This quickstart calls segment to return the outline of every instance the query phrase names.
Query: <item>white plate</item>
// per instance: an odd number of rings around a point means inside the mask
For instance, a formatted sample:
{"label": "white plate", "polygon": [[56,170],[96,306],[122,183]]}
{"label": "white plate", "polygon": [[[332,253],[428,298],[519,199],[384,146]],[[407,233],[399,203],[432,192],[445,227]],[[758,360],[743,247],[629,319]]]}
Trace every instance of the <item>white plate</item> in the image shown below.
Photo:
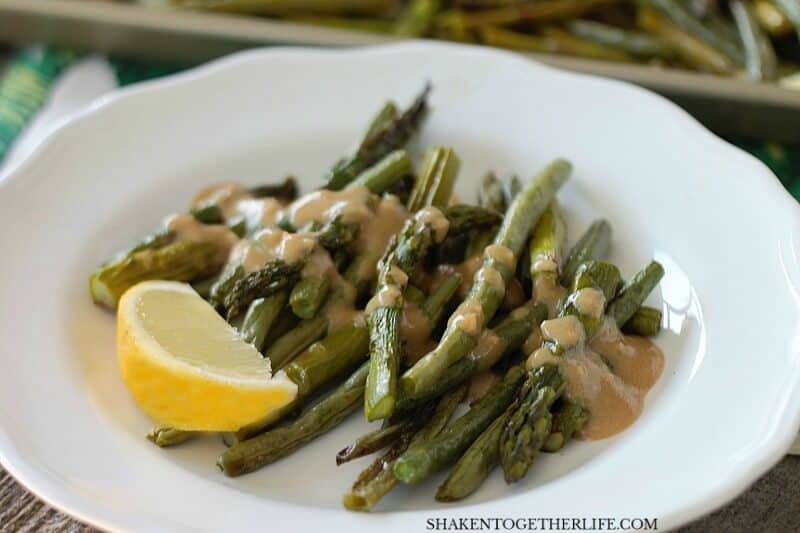
{"label": "white plate", "polygon": [[[672,104],[650,93],[625,84],[553,70],[503,52],[446,44],[404,44],[356,51],[276,49],[246,53],[108,98],[55,133],[33,157],[0,185],[0,250],[4,250],[0,283],[0,462],[29,488],[57,507],[101,527],[117,530],[298,530],[405,531],[426,530],[428,519],[444,517],[656,517],[661,529],[684,523],[732,499],[784,454],[800,426],[799,248],[800,210],[762,163],[714,137]],[[477,494],[460,504],[442,505],[432,500],[437,479],[412,489],[398,488],[373,515],[351,514],[340,509],[340,498],[366,460],[336,469],[332,455],[364,427],[358,417],[285,460],[244,478],[226,479],[213,464],[223,445],[212,437],[170,450],[159,450],[143,438],[151,423],[134,407],[116,371],[113,316],[90,304],[85,278],[98,263],[156,226],[164,214],[184,207],[193,190],[214,180],[271,181],[290,171],[301,177],[307,190],[352,143],[373,111],[388,97],[407,102],[428,78],[434,83],[433,110],[419,144],[452,144],[465,162],[458,192],[472,199],[478,176],[488,168],[531,175],[555,156],[569,156],[577,169],[562,193],[572,239],[596,216],[608,216],[615,229],[613,257],[628,275],[653,256],[667,268],[661,290],[669,329],[658,338],[668,362],[639,422],[616,439],[570,445],[563,453],[542,458],[523,483],[509,488],[495,474]]]}

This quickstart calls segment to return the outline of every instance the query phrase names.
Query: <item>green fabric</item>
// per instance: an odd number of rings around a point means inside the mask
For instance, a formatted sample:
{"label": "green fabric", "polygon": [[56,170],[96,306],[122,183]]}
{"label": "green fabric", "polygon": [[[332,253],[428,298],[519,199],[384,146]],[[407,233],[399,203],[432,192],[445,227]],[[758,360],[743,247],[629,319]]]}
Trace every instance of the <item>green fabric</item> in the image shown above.
{"label": "green fabric", "polygon": [[747,151],[764,162],[779,178],[784,186],[796,199],[800,200],[800,147],[789,147],[775,143],[743,138],[729,139],[729,141]]}
{"label": "green fabric", "polygon": [[[14,54],[0,80],[0,162],[5,155],[12,142],[45,101],[49,88],[63,69],[70,65],[79,57],[76,53],[55,49],[23,49]],[[744,138],[734,138],[728,140],[759,158],[773,170],[786,188],[796,199],[800,200],[800,147],[790,147],[760,140]],[[161,77],[184,70],[188,66],[112,57],[109,61],[121,86]]]}
{"label": "green fabric", "polygon": [[120,86],[125,86],[134,83],[154,79],[178,72],[188,67],[180,66],[168,63],[152,62],[145,62],[121,58],[110,57],[108,60],[115,73],[117,81]]}
{"label": "green fabric", "polygon": [[77,54],[67,51],[33,48],[26,48],[13,53],[0,80],[0,162],[5,157],[12,143],[45,102],[50,86],[63,70],[70,65],[78,58]]}

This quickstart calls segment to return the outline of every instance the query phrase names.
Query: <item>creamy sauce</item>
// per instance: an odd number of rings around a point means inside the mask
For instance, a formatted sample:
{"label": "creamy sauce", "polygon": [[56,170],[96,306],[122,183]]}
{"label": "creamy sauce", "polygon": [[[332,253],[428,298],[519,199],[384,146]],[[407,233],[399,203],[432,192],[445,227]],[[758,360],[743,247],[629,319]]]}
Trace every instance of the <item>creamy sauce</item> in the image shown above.
{"label": "creamy sauce", "polygon": [[475,283],[488,284],[496,293],[504,295],[506,287],[504,279],[498,270],[492,266],[484,265],[478,271],[475,279]]}
{"label": "creamy sauce", "polygon": [[276,198],[269,197],[263,198],[254,198],[246,188],[238,184],[230,182],[225,182],[208,186],[197,193],[191,204],[192,209],[200,209],[212,205],[218,206],[222,212],[223,218],[227,221],[243,216],[248,230],[267,227],[276,223],[282,210],[286,206]]}
{"label": "creamy sauce", "polygon": [[598,318],[602,316],[605,308],[605,298],[602,292],[598,289],[587,287],[577,291],[574,298],[574,303],[576,308],[582,315],[586,315],[591,317]]}
{"label": "creamy sauce", "polygon": [[[276,199],[271,197],[255,199],[243,199],[238,201],[235,207],[235,214],[244,217],[247,229],[263,228],[275,224],[281,211],[284,207],[283,203]],[[230,218],[227,214],[225,218]]]}
{"label": "creamy sauce", "polygon": [[658,380],[664,368],[664,357],[662,352],[650,339],[620,333],[613,321],[606,318],[598,332],[589,343],[568,351],[562,357],[557,357],[546,347],[541,347],[530,353],[526,363],[527,368],[534,368],[547,363],[558,364],[566,380],[565,395],[568,399],[586,408],[591,415],[579,437],[592,440],[607,438],[622,431],[635,422],[643,410],[646,394]]}
{"label": "creamy sauce", "polygon": [[485,257],[493,260],[505,266],[509,270],[513,272],[516,267],[516,262],[513,251],[507,247],[501,245],[493,244],[486,247],[484,253]]}
{"label": "creamy sauce", "polygon": [[175,240],[185,240],[197,242],[208,242],[213,244],[218,248],[217,259],[219,263],[224,263],[230,252],[239,242],[239,237],[224,225],[210,224],[204,224],[196,220],[191,214],[176,214],[168,217],[164,222],[164,226],[167,231],[175,236]]}
{"label": "creamy sauce", "polygon": [[326,306],[324,310],[324,315],[328,320],[328,332],[329,334],[347,325],[354,324],[362,327],[366,325],[366,316],[364,312],[354,308],[353,303],[349,302],[335,302]]}
{"label": "creamy sauce", "polygon": [[394,283],[399,286],[404,287],[407,285],[408,280],[408,276],[402,269],[395,265],[392,265],[390,268],[389,275]]}
{"label": "creamy sauce", "polygon": [[377,278],[377,264],[393,235],[401,231],[405,222],[408,218],[408,214],[404,206],[395,196],[387,195],[380,199],[375,207],[374,215],[360,224],[358,238],[356,245],[357,250],[370,256],[370,260],[359,261],[359,269],[356,274],[358,278],[371,282]]}
{"label": "creamy sauce", "polygon": [[289,264],[294,264],[307,258],[316,247],[316,241],[312,235],[307,233],[289,233],[277,228],[265,228],[254,235],[252,239],[243,240],[231,250],[229,262],[235,264],[241,264],[246,273],[250,273],[262,269],[268,262],[280,259]]}
{"label": "creamy sauce", "polygon": [[571,348],[576,346],[584,340],[585,336],[585,331],[583,325],[577,317],[570,315],[544,321],[541,325],[541,332],[544,339],[555,342],[565,348]]}
{"label": "creamy sauce", "polygon": [[526,339],[522,347],[523,353],[527,354],[531,354],[539,348],[542,344],[543,340],[540,327],[537,324]]}
{"label": "creamy sauce", "polygon": [[589,343],[590,348],[601,355],[608,361],[614,372],[626,382],[640,389],[649,390],[657,381],[663,370],[664,364],[663,352],[649,338],[622,334],[609,320],[605,320],[600,330]]}
{"label": "creamy sauce", "polygon": [[561,358],[557,357],[546,347],[540,347],[534,350],[528,357],[526,361],[526,368],[530,369],[534,369],[545,364],[561,364]]}
{"label": "creamy sauce", "polygon": [[462,276],[462,280],[458,290],[458,294],[462,299],[468,292],[471,287],[476,273],[481,266],[483,259],[483,255],[479,253],[467,258],[464,262],[457,264],[442,264],[438,265],[435,271],[421,280],[415,279],[415,284],[424,288],[428,291],[439,285],[446,279],[457,273]]}
{"label": "creamy sauce", "polygon": [[483,309],[479,302],[470,300],[466,300],[460,304],[451,316],[448,322],[448,328],[454,328],[459,329],[468,335],[473,336],[477,336],[481,331],[483,327]]}
{"label": "creamy sauce", "polygon": [[377,309],[383,307],[392,307],[396,305],[401,301],[402,293],[401,289],[394,285],[384,285],[369,301],[365,309],[367,316]]}
{"label": "creamy sauce", "polygon": [[548,308],[548,317],[555,317],[557,307],[559,302],[566,295],[566,289],[559,284],[555,276],[544,275],[536,277],[533,283],[533,292],[534,300],[545,304]]}
{"label": "creamy sauce", "polygon": [[437,243],[441,243],[446,236],[449,229],[449,221],[439,209],[431,206],[422,209],[415,214],[415,219],[418,224],[429,226],[432,230],[434,241]]}
{"label": "creamy sauce", "polygon": [[[376,264],[392,236],[398,233],[410,215],[397,197],[390,195],[379,197],[370,193],[365,186],[352,186],[340,191],[319,190],[303,196],[287,206],[275,198],[253,198],[246,188],[234,183],[223,183],[206,187],[195,196],[191,207],[196,209],[217,204],[225,218],[244,217],[248,230],[262,229],[246,240],[240,240],[223,225],[202,225],[189,215],[177,215],[168,221],[168,229],[181,238],[209,241],[224,245],[221,260],[241,265],[247,273],[259,270],[271,261],[279,259],[291,264],[304,261],[301,277],[324,276],[331,281],[331,292],[322,312],[329,320],[329,333],[349,323],[365,324],[365,313],[355,309],[356,289],[340,275],[329,253],[317,244],[316,236],[309,232],[289,233],[274,226],[283,219],[296,228],[303,228],[313,221],[324,224],[340,217],[343,222],[358,223],[359,231],[354,247],[357,252],[373,253],[374,261],[364,261],[363,279],[374,280],[377,274]],[[392,279],[397,286],[377,294],[372,305],[390,305],[399,298],[408,277],[399,269],[393,268],[391,272]],[[437,209],[424,215],[435,232],[446,233],[448,221]]]}
{"label": "creamy sauce", "polygon": [[301,273],[301,277],[314,276],[327,277],[330,282],[330,292],[324,307],[320,312],[320,316],[324,316],[329,319],[328,330],[329,334],[347,324],[355,323],[365,325],[364,313],[355,309],[354,305],[357,297],[356,288],[341,276],[327,251],[318,246],[308,258]]}
{"label": "creamy sauce", "polygon": [[558,269],[558,263],[552,259],[548,258],[542,258],[538,259],[533,263],[532,270],[538,273],[551,272],[555,273]]}
{"label": "creamy sauce", "polygon": [[355,303],[357,296],[357,291],[355,287],[342,277],[335,267],[327,271],[327,275],[331,281],[331,291],[327,301],[324,307],[321,311],[322,315],[328,318],[329,322],[328,329],[329,333],[335,331],[343,326],[355,323],[357,325],[362,326],[366,326],[366,316],[364,312],[355,309]]}
{"label": "creamy sauce", "polygon": [[626,383],[608,368],[598,354],[590,350],[586,350],[579,356],[565,358],[561,366],[566,382],[565,394],[568,399],[585,407],[590,413],[589,420],[581,432],[581,437],[592,440],[607,438],[622,431],[631,425],[642,412],[645,392]]}
{"label": "creamy sauce", "polygon": [[473,376],[470,381],[467,396],[469,404],[473,404],[485,396],[488,391],[500,380],[500,377],[489,370],[486,370]]}
{"label": "creamy sauce", "polygon": [[430,322],[422,310],[417,306],[407,301],[403,307],[399,332],[402,341],[405,347],[405,356],[408,364],[412,365],[435,347],[435,342],[430,338],[431,331]]}
{"label": "creamy sauce", "polygon": [[248,190],[244,187],[236,183],[230,182],[224,182],[210,185],[200,190],[195,196],[191,204],[192,209],[200,209],[212,205],[218,206],[226,219],[234,216],[238,214],[238,204],[240,200],[247,199],[252,197]]}
{"label": "creamy sauce", "polygon": [[526,318],[532,312],[526,307],[518,307],[509,313],[509,318],[513,320],[521,320]]}
{"label": "creamy sauce", "polygon": [[503,339],[490,330],[486,328],[481,334],[481,336],[476,346],[471,353],[470,357],[477,361],[479,370],[486,370],[497,362],[501,357],[505,351],[507,346]]}
{"label": "creamy sauce", "polygon": [[320,190],[304,195],[291,204],[283,214],[295,228],[300,228],[313,221],[328,222],[341,215],[344,222],[361,222],[372,217],[372,212],[369,205],[373,197],[367,188],[363,186],[352,186],[339,191]]}
{"label": "creamy sauce", "polygon": [[341,278],[336,270],[334,263],[329,253],[323,247],[316,246],[311,254],[307,256],[305,264],[301,272],[301,278],[309,277],[313,276],[318,277],[328,277],[331,282],[336,282]]}
{"label": "creamy sauce", "polygon": [[502,308],[507,310],[519,308],[525,301],[526,297],[521,283],[514,277],[508,285],[507,284],[505,295],[502,304]]}
{"label": "creamy sauce", "polygon": [[396,196],[386,195],[380,199],[375,207],[373,216],[368,220],[362,221],[359,234],[358,245],[358,250],[374,250],[379,258],[382,254],[392,236],[398,233],[409,216],[404,206]]}

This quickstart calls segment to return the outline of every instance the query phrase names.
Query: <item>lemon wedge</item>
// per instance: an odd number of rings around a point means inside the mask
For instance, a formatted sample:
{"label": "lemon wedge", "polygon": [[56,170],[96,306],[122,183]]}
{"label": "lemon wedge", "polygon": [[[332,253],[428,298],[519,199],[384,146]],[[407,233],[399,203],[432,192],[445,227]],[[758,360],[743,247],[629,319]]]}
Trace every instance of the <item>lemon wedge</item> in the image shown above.
{"label": "lemon wedge", "polygon": [[272,376],[269,362],[251,345],[243,341],[236,330],[231,326],[187,284],[167,281],[146,281],[132,287],[123,294],[118,307],[117,324],[117,342],[118,360],[123,379],[139,406],[159,423],[185,430],[232,431],[263,420],[295,398],[298,387],[282,372]]}

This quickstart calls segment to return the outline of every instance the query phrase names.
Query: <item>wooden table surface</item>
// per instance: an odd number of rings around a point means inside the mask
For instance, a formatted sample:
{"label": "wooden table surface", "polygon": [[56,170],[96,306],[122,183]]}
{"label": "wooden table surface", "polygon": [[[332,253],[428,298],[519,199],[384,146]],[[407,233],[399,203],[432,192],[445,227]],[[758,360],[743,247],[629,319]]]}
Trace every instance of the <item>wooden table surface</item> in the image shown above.
{"label": "wooden table surface", "polygon": [[[740,497],[722,509],[680,530],[684,533],[746,532],[751,533],[788,533],[800,531],[800,456],[788,456]],[[0,467],[0,532],[61,533],[90,532],[95,530],[54,510],[26,491]]]}

